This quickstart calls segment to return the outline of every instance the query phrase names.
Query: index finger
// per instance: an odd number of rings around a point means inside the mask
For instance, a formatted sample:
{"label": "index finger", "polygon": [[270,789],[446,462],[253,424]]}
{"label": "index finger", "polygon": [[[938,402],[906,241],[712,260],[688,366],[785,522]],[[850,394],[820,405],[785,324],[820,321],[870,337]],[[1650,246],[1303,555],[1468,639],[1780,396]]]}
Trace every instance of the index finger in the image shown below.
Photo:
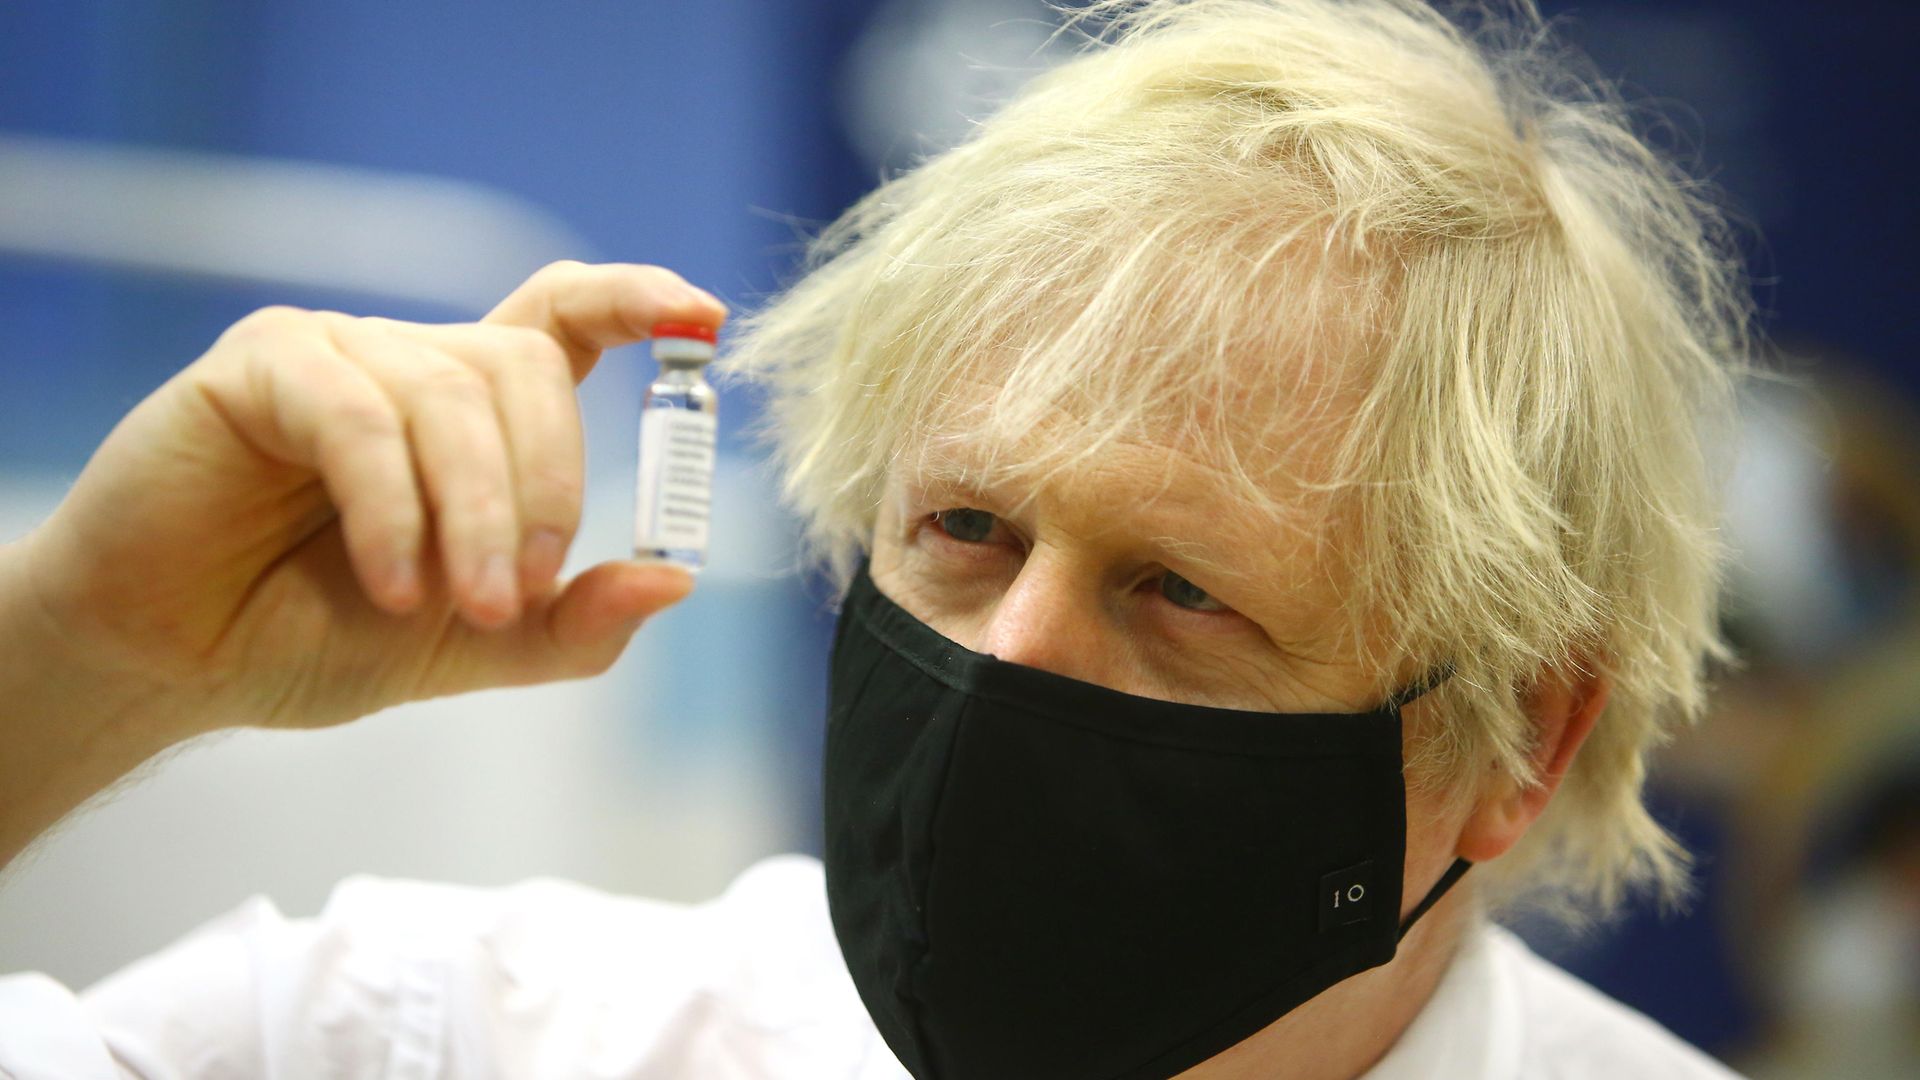
{"label": "index finger", "polygon": [[604,350],[648,338],[653,324],[668,321],[690,322],[717,327],[725,318],[728,310],[719,300],[664,267],[634,264],[588,264],[562,260],[540,269],[484,317],[484,323],[532,328],[548,334],[566,350],[575,382],[585,377]]}

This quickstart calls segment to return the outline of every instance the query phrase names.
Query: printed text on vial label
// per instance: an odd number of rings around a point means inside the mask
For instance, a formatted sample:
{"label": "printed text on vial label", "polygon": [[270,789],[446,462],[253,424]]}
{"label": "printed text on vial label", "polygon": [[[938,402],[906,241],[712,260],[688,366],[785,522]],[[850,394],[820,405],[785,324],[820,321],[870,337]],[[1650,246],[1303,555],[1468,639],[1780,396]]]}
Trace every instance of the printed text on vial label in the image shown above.
{"label": "printed text on vial label", "polygon": [[644,412],[641,421],[635,548],[640,549],[705,549],[708,541],[711,481],[713,471],[716,422],[711,415],[684,409],[651,409]]}

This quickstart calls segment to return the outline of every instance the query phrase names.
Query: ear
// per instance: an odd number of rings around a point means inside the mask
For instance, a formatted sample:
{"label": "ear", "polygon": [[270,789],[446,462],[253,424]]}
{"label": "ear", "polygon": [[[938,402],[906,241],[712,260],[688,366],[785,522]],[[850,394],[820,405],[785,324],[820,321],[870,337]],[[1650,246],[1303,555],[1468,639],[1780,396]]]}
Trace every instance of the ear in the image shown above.
{"label": "ear", "polygon": [[1575,670],[1546,672],[1528,696],[1527,709],[1536,738],[1531,758],[1537,782],[1525,785],[1512,776],[1497,776],[1479,799],[1462,828],[1456,854],[1477,864],[1498,857],[1515,845],[1549,804],[1605,706],[1611,691],[1611,680],[1603,675]]}

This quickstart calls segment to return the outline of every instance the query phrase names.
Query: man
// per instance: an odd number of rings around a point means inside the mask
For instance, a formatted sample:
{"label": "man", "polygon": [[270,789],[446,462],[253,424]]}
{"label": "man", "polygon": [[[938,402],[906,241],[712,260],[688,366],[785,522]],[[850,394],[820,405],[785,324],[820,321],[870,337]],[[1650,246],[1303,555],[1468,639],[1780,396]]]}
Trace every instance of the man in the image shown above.
{"label": "man", "polygon": [[[1628,131],[1605,96],[1571,96],[1524,17],[1467,34],[1414,0],[1195,0],[1092,5],[1099,44],[1041,78],[964,144],[874,191],[823,236],[810,274],[733,335],[732,370],[767,383],[786,492],[845,592],[827,728],[827,859],[763,863],[712,905],[681,912],[544,884],[497,892],[354,880],[311,922],[254,903],[82,995],[29,975],[6,982],[0,1014],[55,1048],[0,1042],[0,1065],[61,1075],[259,1075],[1075,1078],[1722,1077],[1725,1071],[1647,1021],[1550,968],[1484,916],[1530,890],[1601,911],[1634,885],[1677,888],[1681,856],[1639,804],[1644,752],[1702,705],[1702,663],[1716,654],[1713,426],[1727,415],[1746,306],[1712,211]],[[53,518],[0,557],[6,855],[160,748],[225,725],[321,726],[415,697],[599,671],[646,616],[687,593],[677,570],[614,563],[553,583],[579,513],[579,430],[571,389],[600,353],[663,320],[719,322],[720,305],[658,268],[561,266],[542,271],[476,326],[431,327],[276,309],[245,319],[117,428]]]}

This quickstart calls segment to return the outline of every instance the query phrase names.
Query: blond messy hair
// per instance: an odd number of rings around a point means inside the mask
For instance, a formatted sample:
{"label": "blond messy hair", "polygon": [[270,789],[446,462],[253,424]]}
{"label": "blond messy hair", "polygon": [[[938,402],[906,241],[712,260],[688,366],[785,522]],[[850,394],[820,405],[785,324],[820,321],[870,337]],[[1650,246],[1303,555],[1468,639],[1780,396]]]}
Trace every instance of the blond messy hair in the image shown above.
{"label": "blond messy hair", "polygon": [[[990,466],[996,474],[1040,476],[1090,459],[1116,438],[1181,443],[1221,461],[1241,497],[1284,518],[1308,492],[1342,523],[1337,542],[1354,637],[1387,684],[1410,666],[1452,662],[1458,673],[1435,696],[1443,723],[1419,736],[1409,776],[1470,796],[1490,765],[1531,780],[1528,691],[1551,673],[1597,669],[1613,679],[1613,697],[1546,814],[1493,876],[1503,897],[1540,885],[1604,911],[1639,883],[1674,895],[1684,881],[1684,854],[1643,809],[1646,752],[1704,708],[1706,664],[1727,654],[1717,632],[1719,458],[1748,341],[1748,294],[1723,221],[1698,188],[1635,133],[1626,106],[1557,47],[1529,0],[1471,5],[1449,18],[1417,0],[1097,0],[1068,17],[1087,47],[1037,78],[963,142],[869,193],[815,241],[804,278],[738,327],[723,365],[770,388],[769,437],[811,541],[842,582],[868,543],[889,463],[943,435],[1012,446],[1063,407],[1081,422],[1069,434]],[[1337,419],[1313,470],[1278,479],[1260,452]],[[964,407],[955,384],[991,366],[994,391]]]}

